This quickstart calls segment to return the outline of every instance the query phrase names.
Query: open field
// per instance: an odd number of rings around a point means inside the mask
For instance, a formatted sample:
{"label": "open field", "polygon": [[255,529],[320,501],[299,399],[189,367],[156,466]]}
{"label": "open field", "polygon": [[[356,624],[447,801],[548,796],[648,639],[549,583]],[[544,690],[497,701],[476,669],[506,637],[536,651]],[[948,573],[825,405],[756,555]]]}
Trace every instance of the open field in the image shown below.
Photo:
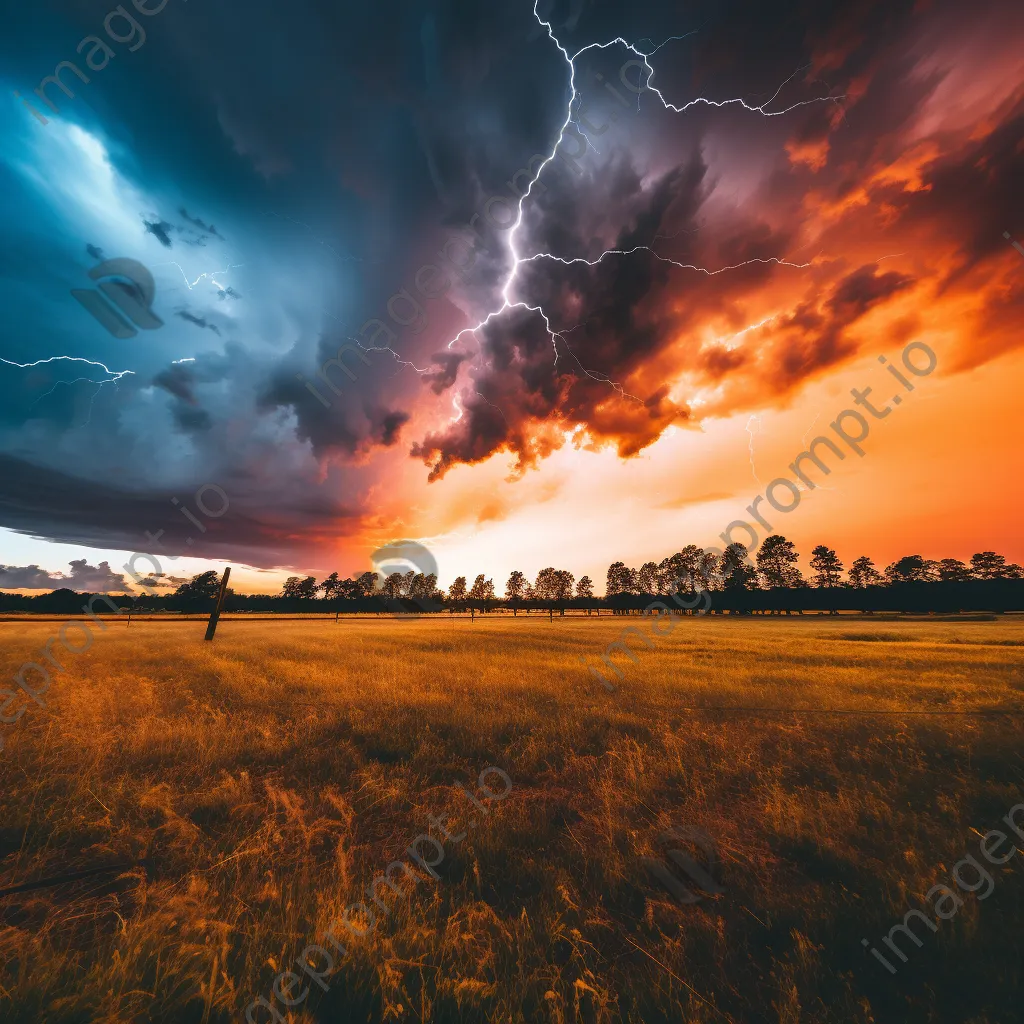
{"label": "open field", "polygon": [[[149,860],[145,867],[0,898],[0,1021],[50,1024],[243,1021],[251,1001],[263,996],[289,1021],[586,1022],[856,1022],[1009,1024],[1024,1017],[1020,932],[1024,879],[1020,854],[999,868],[980,858],[979,842],[1010,810],[1024,801],[1024,620],[872,622],[812,617],[777,619],[685,618],[660,637],[652,619],[484,617],[475,620],[222,621],[215,643],[203,643],[201,622],[111,622],[84,654],[54,653],[65,666],[40,706],[3,730],[0,889],[99,865]],[[700,829],[715,843],[722,893],[681,906],[637,860],[665,855],[659,835],[671,826]],[[271,996],[274,979],[360,900],[377,910],[380,921],[360,939],[334,926],[343,947],[325,993],[306,973],[290,990],[295,1008]],[[365,889],[392,861],[405,860],[414,837],[430,832],[444,842],[434,880],[423,870],[374,907]],[[993,880],[941,921],[923,896],[970,853]],[[8,681],[26,659],[37,661],[55,623],[0,622],[0,672]],[[654,645],[633,641],[636,661],[615,655],[624,677],[610,693],[586,670],[631,625]],[[908,962],[896,961],[880,941],[916,907],[938,926],[913,925],[922,945],[897,937]],[[481,770],[493,764],[508,774],[513,788],[501,799],[484,800],[477,787]],[[862,937],[891,958],[895,975],[868,954]],[[448,841],[429,815],[466,838]],[[499,795],[504,784],[494,772],[485,781]],[[701,849],[674,843],[705,863]]]}

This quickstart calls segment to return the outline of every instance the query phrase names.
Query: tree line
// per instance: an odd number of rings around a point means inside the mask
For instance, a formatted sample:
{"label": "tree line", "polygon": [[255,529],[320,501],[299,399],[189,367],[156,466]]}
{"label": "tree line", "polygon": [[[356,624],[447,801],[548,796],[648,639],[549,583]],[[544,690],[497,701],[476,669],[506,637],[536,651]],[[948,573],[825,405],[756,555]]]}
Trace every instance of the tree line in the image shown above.
{"label": "tree line", "polygon": [[[859,556],[847,570],[835,550],[821,544],[812,549],[807,579],[798,566],[800,556],[793,542],[778,534],[768,536],[752,559],[743,544],[730,544],[720,556],[692,544],[658,563],[650,561],[635,569],[617,561],[608,566],[604,598],[620,595],[666,595],[680,590],[745,590],[812,587],[818,588],[891,586],[907,583],[1024,579],[1024,569],[991,550],[973,554],[968,564],[953,558],[929,560],[918,554],[901,557],[880,572],[871,557]],[[438,588],[436,574],[394,573],[381,580],[370,571],[354,579],[342,579],[334,572],[319,584],[314,576],[288,578],[280,597],[311,600],[362,599],[378,596],[387,599],[430,599],[440,604],[541,602],[558,604],[595,598],[593,581],[588,575],[577,580],[571,571],[546,567],[531,582],[519,569],[512,572],[499,599],[493,580],[480,573],[470,586],[466,576],[457,577],[446,592]]]}
{"label": "tree line", "polygon": [[[714,603],[719,609],[748,610],[756,608],[815,607],[898,607],[908,587],[916,587],[915,606],[968,607],[964,594],[980,594],[977,585],[1024,580],[1024,569],[991,550],[974,553],[968,563],[952,558],[931,561],[918,554],[901,557],[880,571],[869,556],[854,558],[848,570],[833,548],[820,544],[812,549],[807,578],[798,567],[800,556],[793,542],[778,534],[768,536],[752,558],[743,544],[730,544],[719,555],[692,544],[659,562],[649,561],[635,569],[618,560],[607,568],[604,597],[597,598],[590,576],[576,577],[568,570],[545,567],[532,583],[522,571],[512,571],[499,597],[493,580],[480,573],[470,585],[466,576],[458,576],[445,592],[438,587],[436,574],[394,573],[383,578],[371,571],[347,579],[334,572],[320,582],[313,576],[287,578],[279,595],[243,595],[227,589],[225,611],[300,611],[407,612],[478,609],[583,608],[637,609],[651,599],[678,593],[717,592],[722,596]],[[202,611],[208,609],[219,588],[219,574],[211,569],[178,586],[173,594],[116,597],[119,606],[136,610]],[[78,610],[82,597],[67,589],[33,597],[0,593],[0,610],[59,612]],[[1016,607],[1024,588],[999,588],[997,604]]]}
{"label": "tree line", "polygon": [[606,596],[618,594],[668,594],[677,588],[679,580],[691,582],[689,589],[723,590],[744,590],[810,587],[822,588],[891,586],[907,583],[943,582],[958,583],[974,580],[1024,579],[1024,569],[991,550],[972,554],[969,565],[955,558],[929,560],[918,554],[905,556],[891,563],[881,573],[870,556],[855,558],[843,579],[845,565],[835,551],[822,543],[813,548],[809,562],[810,578],[805,578],[798,566],[800,556],[793,542],[778,533],[767,537],[752,560],[746,547],[738,543],[730,544],[720,556],[692,544],[659,563],[647,562],[638,569],[630,569],[621,562],[615,562],[607,569]]}

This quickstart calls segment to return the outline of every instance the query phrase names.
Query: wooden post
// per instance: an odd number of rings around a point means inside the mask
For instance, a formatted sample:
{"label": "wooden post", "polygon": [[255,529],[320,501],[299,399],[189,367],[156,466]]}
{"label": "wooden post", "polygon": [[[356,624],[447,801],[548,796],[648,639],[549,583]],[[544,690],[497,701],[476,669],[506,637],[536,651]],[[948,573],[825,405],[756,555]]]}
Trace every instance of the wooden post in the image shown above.
{"label": "wooden post", "polygon": [[212,641],[214,638],[222,607],[226,591],[231,569],[227,567],[224,572],[220,585],[214,608],[210,616],[205,637],[205,641]]}

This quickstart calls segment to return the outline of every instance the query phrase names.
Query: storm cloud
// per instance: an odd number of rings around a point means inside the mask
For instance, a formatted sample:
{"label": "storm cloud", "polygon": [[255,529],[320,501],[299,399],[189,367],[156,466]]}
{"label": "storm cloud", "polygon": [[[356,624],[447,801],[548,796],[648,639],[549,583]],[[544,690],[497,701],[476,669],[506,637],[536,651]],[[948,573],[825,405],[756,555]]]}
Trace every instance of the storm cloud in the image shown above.
{"label": "storm cloud", "polygon": [[[118,60],[44,126],[20,110],[0,124],[8,166],[7,251],[24,253],[0,284],[12,338],[0,370],[0,526],[56,540],[142,550],[146,531],[164,528],[168,552],[239,558],[259,567],[292,564],[328,543],[355,546],[399,523],[413,474],[442,494],[452,469],[502,458],[519,477],[568,444],[632,458],[673,429],[787,400],[823,374],[970,304],[970,322],[993,337],[943,365],[972,366],[1021,343],[1022,283],[1005,269],[1022,165],[1023,100],[1011,72],[1023,14],[1007,0],[968,10],[953,3],[735,4],[702,12],[663,2],[624,4],[516,3],[400,2],[386,7],[312,0],[255,0],[243,11],[218,5],[168,5],[141,61]],[[163,328],[118,342],[71,299],[98,255],[137,259],[152,271]],[[83,0],[53,20],[28,5],[11,13],[12,71],[24,94],[52,67],[58,41],[90,20]],[[213,481],[231,496],[231,519],[196,537],[170,503]],[[323,366],[356,343],[355,379]],[[571,108],[567,62],[541,18],[576,60],[578,97]],[[553,152],[518,214],[524,186]],[[638,46],[601,45],[622,35]],[[437,295],[419,285],[444,278]]]}

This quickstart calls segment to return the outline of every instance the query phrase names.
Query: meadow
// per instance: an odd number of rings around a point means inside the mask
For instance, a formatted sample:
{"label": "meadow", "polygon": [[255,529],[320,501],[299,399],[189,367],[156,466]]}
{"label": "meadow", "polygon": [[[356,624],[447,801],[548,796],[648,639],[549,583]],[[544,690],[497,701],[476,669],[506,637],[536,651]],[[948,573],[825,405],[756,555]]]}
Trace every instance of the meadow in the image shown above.
{"label": "meadow", "polygon": [[[46,700],[8,730],[0,765],[0,889],[97,866],[146,861],[131,869],[0,898],[0,1021],[52,1024],[245,1021],[247,1008],[355,902],[370,902],[365,888],[421,834],[441,835],[429,816],[468,832],[421,881],[386,896],[388,911],[361,940],[347,933],[333,974],[290,1009],[271,1001],[288,1022],[644,1022],[1004,1024],[1024,1019],[1020,933],[1024,883],[1021,854],[994,868],[987,898],[965,893],[958,913],[921,936],[892,975],[861,944],[879,942],[964,857],[1024,796],[1024,620],[875,622],[844,617],[686,618],[622,668],[615,692],[607,692],[578,659],[596,659],[635,619],[482,616],[411,620],[222,621],[215,642],[204,643],[201,622],[111,621],[86,653],[66,656]],[[699,830],[715,843],[721,892],[684,906],[653,879],[640,858],[664,859],[667,828]],[[6,679],[40,651],[57,624],[27,620],[0,623],[0,674]],[[512,790],[478,814],[466,796],[490,764],[509,774]]]}

